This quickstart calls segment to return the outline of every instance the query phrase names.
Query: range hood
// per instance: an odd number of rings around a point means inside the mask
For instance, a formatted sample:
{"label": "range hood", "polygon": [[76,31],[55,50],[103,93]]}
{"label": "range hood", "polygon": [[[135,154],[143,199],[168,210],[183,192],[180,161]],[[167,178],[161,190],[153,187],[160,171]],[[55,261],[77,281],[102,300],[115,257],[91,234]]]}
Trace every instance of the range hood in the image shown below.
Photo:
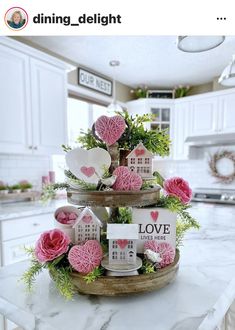
{"label": "range hood", "polygon": [[235,145],[235,132],[233,133],[229,133],[217,134],[209,135],[195,136],[187,137],[185,140],[186,143],[191,146],[205,146],[209,145],[212,146],[231,145]]}

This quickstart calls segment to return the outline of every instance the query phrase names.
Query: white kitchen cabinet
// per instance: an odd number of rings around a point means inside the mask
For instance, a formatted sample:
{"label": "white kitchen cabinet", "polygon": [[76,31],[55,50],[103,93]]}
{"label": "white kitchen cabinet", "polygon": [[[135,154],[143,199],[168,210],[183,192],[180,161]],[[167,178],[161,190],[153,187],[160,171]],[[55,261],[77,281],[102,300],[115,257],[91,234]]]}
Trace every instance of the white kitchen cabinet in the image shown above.
{"label": "white kitchen cabinet", "polygon": [[31,77],[33,113],[33,145],[38,154],[46,154],[49,150],[49,153],[54,154],[61,153],[61,144],[66,143],[66,136],[67,134],[66,129],[67,125],[66,118],[66,76],[65,71],[39,60],[34,59],[30,59],[30,67]]}
{"label": "white kitchen cabinet", "polygon": [[0,111],[1,116],[0,145],[0,152],[8,153],[12,153],[16,151],[19,153],[29,153],[32,151],[28,148],[31,144],[31,125],[30,127],[31,119],[30,109],[29,90],[30,83],[29,70],[29,57],[13,49],[4,46],[0,44],[0,70],[1,74],[0,85],[0,96],[1,100]]}
{"label": "white kitchen cabinet", "polygon": [[195,136],[208,135],[215,134],[218,130],[218,101],[216,97],[204,97],[200,96],[202,97],[191,101],[190,114],[190,127],[189,136]]}
{"label": "white kitchen cabinet", "polygon": [[69,69],[64,62],[22,44],[12,39],[0,37],[0,67],[1,77],[0,86],[1,108],[0,153],[8,153],[46,155],[57,154],[62,153],[61,146],[62,143],[67,143],[67,127],[66,116],[67,92],[66,69]]}
{"label": "white kitchen cabinet", "polygon": [[235,131],[235,92],[232,92],[234,93],[224,95],[219,97],[219,116],[218,131],[223,134],[224,133],[234,133]]}

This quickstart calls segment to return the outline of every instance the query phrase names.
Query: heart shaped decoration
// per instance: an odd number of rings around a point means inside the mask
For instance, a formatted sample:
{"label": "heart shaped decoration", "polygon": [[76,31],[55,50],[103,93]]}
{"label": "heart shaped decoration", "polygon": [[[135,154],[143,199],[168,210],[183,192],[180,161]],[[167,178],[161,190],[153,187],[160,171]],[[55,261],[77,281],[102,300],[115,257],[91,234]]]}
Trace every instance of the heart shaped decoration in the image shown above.
{"label": "heart shaped decoration", "polygon": [[90,177],[95,173],[95,169],[94,167],[90,167],[82,166],[80,170],[81,170],[81,171],[85,176]]}
{"label": "heart shaped decoration", "polygon": [[99,137],[109,146],[117,142],[124,132],[126,127],[126,123],[123,117],[122,117],[118,115],[111,117],[103,116],[99,117],[95,123],[95,129]]}
{"label": "heart shaped decoration", "polygon": [[87,224],[89,224],[92,220],[92,216],[90,215],[85,215],[82,217],[82,221]]}
{"label": "heart shaped decoration", "polygon": [[150,214],[153,221],[156,222],[158,218],[159,214],[159,212],[157,211],[151,211]]}
{"label": "heart shaped decoration", "polygon": [[130,171],[128,167],[124,166],[119,166],[114,170],[113,175],[115,175],[117,177],[115,182],[113,186],[111,187],[115,190],[123,191],[127,191],[132,190],[132,191],[136,190],[140,190],[140,189],[142,185],[142,178],[137,173]]}
{"label": "heart shaped decoration", "polygon": [[145,154],[145,150],[143,149],[135,149],[135,154],[137,157]]}
{"label": "heart shaped decoration", "polygon": [[103,256],[103,252],[101,246],[99,242],[95,240],[89,240],[83,245],[76,245],[71,248],[69,252],[68,257],[69,262],[73,268],[74,269],[79,272],[83,274],[87,274],[91,272],[94,268],[100,265]]}
{"label": "heart shaped decoration", "polygon": [[121,240],[120,238],[118,241],[117,239],[117,244],[120,248],[121,249],[125,249],[125,248],[128,244],[128,240],[124,239]]}
{"label": "heart shaped decoration", "polygon": [[88,183],[97,184],[100,178],[103,174],[105,170],[110,167],[111,162],[111,158],[109,154],[105,149],[99,148],[95,148],[87,150],[81,148],[77,148],[70,151],[66,153],[66,163],[70,171],[79,179],[84,181]]}

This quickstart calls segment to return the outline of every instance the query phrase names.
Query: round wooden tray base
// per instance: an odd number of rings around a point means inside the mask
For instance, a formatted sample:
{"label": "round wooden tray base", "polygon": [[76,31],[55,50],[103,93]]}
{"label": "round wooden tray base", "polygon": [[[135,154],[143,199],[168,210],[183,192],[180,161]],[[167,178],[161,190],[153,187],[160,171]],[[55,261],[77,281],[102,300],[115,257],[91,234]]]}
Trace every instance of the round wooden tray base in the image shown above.
{"label": "round wooden tray base", "polygon": [[108,207],[145,206],[152,205],[156,204],[159,199],[161,186],[157,186],[148,190],[132,191],[85,191],[73,189],[68,189],[67,194],[68,202],[72,204],[83,206],[99,206]]}
{"label": "round wooden tray base", "polygon": [[81,274],[73,272],[72,277],[73,283],[76,289],[79,293],[91,295],[110,296],[121,296],[125,295],[136,294],[158,290],[164,287],[170,283],[174,280],[177,274],[179,266],[179,253],[177,249],[174,262],[170,265],[157,271],[156,273],[147,274],[143,274],[136,276],[126,276],[122,277],[106,276],[102,276],[98,278],[98,279],[91,283],[86,283],[86,282]]}

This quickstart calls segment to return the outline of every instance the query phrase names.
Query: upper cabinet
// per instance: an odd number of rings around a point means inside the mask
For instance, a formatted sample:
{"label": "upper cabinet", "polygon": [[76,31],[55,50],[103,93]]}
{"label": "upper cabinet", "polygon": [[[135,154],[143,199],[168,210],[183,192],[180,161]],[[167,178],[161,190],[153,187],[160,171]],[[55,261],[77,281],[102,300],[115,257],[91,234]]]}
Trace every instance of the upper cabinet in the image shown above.
{"label": "upper cabinet", "polygon": [[30,100],[28,96],[28,89],[30,85],[29,68],[29,59],[26,55],[0,44],[0,70],[1,74],[0,85],[0,94],[1,102],[0,111],[1,115],[0,146],[0,152],[12,153],[16,151],[20,153],[27,153],[31,152],[29,148],[31,141],[31,133],[32,133],[30,125],[31,121],[30,106]]}
{"label": "upper cabinet", "polygon": [[61,144],[67,142],[67,132],[66,111],[67,97],[66,64],[61,61],[8,38],[1,37],[0,40],[0,66],[1,78],[0,82],[1,110],[0,153],[38,154],[48,155],[61,153]]}
{"label": "upper cabinet", "polygon": [[232,92],[234,93],[224,95],[219,97],[219,106],[220,112],[218,117],[219,117],[218,131],[224,133],[234,133],[235,131],[235,92]]}

